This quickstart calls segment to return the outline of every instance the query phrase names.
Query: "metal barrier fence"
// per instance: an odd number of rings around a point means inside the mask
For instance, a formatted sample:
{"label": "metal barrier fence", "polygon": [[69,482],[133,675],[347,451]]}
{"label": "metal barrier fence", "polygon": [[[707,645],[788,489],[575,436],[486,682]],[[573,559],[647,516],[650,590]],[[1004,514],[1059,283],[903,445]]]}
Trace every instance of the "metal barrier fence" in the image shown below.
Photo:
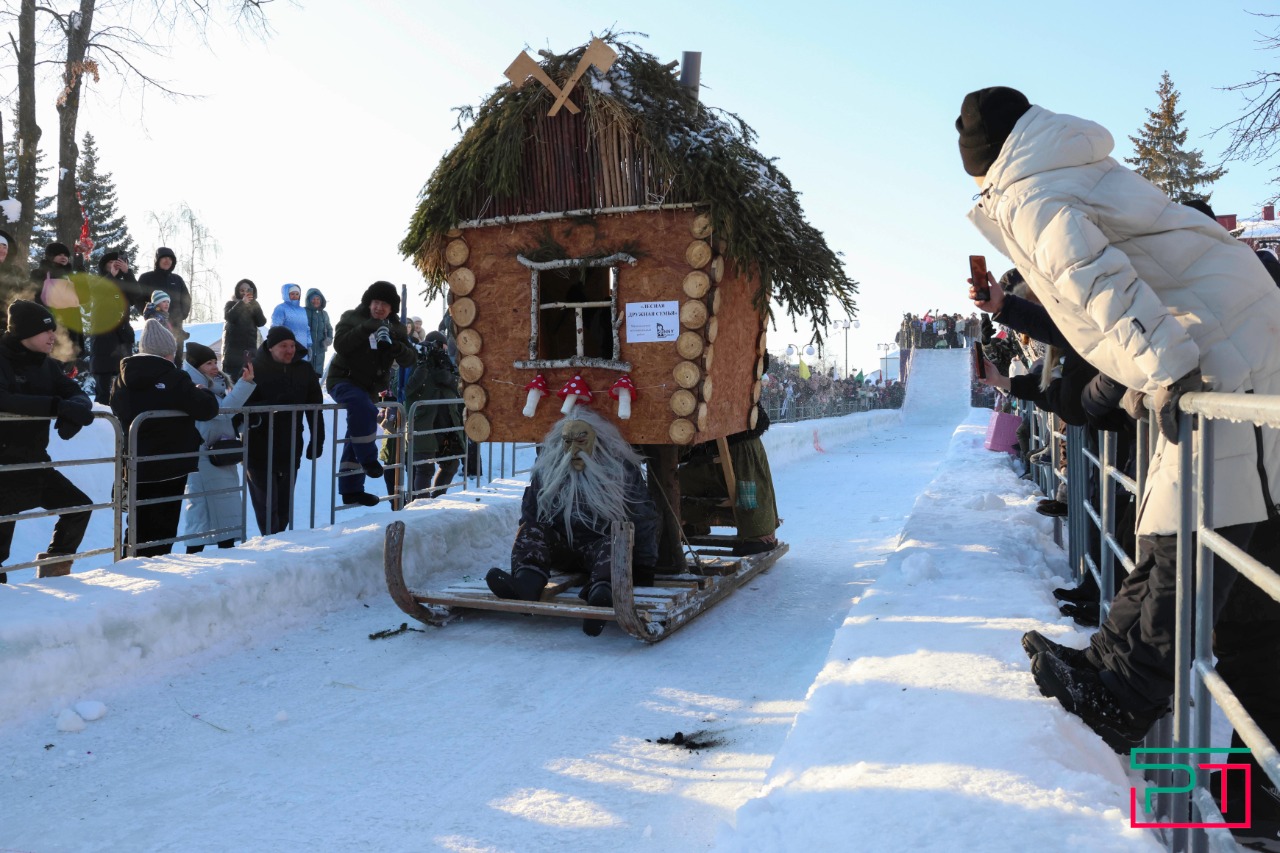
{"label": "metal barrier fence", "polygon": [[[285,486],[294,494],[300,468],[276,459],[275,435],[278,416],[288,415],[289,459],[298,457],[296,426],[298,418],[314,414],[328,419],[329,487],[325,497],[319,470],[319,459],[301,460],[310,464],[308,526],[315,529],[324,504],[328,505],[328,524],[334,524],[338,512],[363,505],[337,503],[338,462],[342,446],[348,444],[339,414],[346,410],[336,403],[282,406],[259,406],[221,409],[220,414],[245,415],[239,434],[244,437],[236,470],[237,486],[142,498],[128,484],[139,484],[139,465],[210,456],[208,447],[185,453],[139,455],[138,440],[141,427],[159,420],[190,416],[177,410],[154,410],[138,414],[126,435],[118,419],[109,413],[94,412],[95,419],[108,423],[113,431],[113,455],[108,457],[60,460],[4,465],[4,475],[91,465],[113,465],[111,500],[50,510],[30,510],[0,517],[0,523],[14,523],[100,510],[112,511],[113,523],[112,545],[9,564],[0,568],[5,573],[43,565],[110,554],[113,562],[139,553],[196,539],[247,539],[249,530],[248,419],[255,415],[276,415],[267,419],[267,471],[283,467],[288,474]],[[383,468],[399,475],[392,494],[378,497],[397,508],[436,489],[414,489],[411,470],[429,464],[456,461],[462,477],[441,488],[467,488],[466,438],[462,428],[414,430],[413,419],[426,407],[461,404],[461,399],[416,402],[409,408],[409,420],[404,419],[404,405],[393,401],[380,404],[379,408],[398,412],[398,428],[378,436],[377,442],[394,441],[393,462]],[[173,536],[140,540],[135,521],[138,517],[138,509],[231,494],[240,502],[240,525],[181,533]],[[408,447],[424,436],[457,432],[462,453],[415,456]],[[0,420],[33,421],[45,430],[54,418],[0,414]],[[296,501],[290,500],[289,516],[282,529],[296,529]],[[266,480],[265,504],[271,507],[275,488],[274,477]]]}
{"label": "metal barrier fence", "polygon": [[[1214,562],[1220,558],[1276,601],[1280,601],[1280,575],[1213,531],[1212,513],[1214,420],[1227,420],[1280,428],[1280,396],[1198,393],[1182,398],[1180,434],[1185,439],[1166,451],[1178,453],[1181,509],[1178,531],[1174,693],[1172,719],[1165,717],[1146,738],[1146,748],[1214,752],[1224,748],[1210,749],[1213,703],[1217,705],[1273,783],[1280,786],[1280,754],[1216,670],[1212,651]],[[1089,448],[1086,428],[1069,426],[1065,435],[1048,430],[1045,413],[1036,412],[1032,443],[1051,447],[1053,478],[1038,478],[1044,490],[1061,475],[1068,488],[1067,551],[1077,581],[1091,575],[1100,589],[1100,618],[1105,620],[1116,586],[1116,571],[1132,572],[1135,563],[1117,537],[1116,508],[1121,490],[1141,500],[1156,439],[1154,421],[1147,417],[1137,424],[1134,477],[1116,468],[1117,435],[1101,431],[1097,450]],[[1162,840],[1169,851],[1239,850],[1230,830],[1218,827],[1224,820],[1208,789],[1208,770],[1199,766],[1195,778],[1189,781],[1171,767],[1149,776],[1155,785],[1172,790],[1192,785],[1187,791],[1158,796],[1155,822],[1209,824],[1163,829]],[[1066,473],[1059,475],[1057,465],[1065,441]]]}

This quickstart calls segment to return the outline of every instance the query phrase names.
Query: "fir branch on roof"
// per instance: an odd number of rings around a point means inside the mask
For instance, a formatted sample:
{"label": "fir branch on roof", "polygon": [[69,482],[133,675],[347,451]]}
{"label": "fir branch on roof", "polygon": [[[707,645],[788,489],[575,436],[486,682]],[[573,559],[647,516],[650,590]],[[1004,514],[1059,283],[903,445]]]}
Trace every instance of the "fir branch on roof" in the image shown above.
{"label": "fir branch on roof", "polygon": [[[618,59],[606,73],[592,67],[574,88],[570,99],[582,108],[578,116],[563,110],[554,119],[547,116],[555,96],[533,80],[518,88],[505,82],[477,108],[459,108],[459,128],[467,124],[457,145],[440,161],[421,193],[400,250],[422,270],[432,298],[444,289],[446,270],[443,254],[447,232],[463,223],[506,216],[686,203],[706,206],[728,259],[758,278],[761,303],[770,292],[790,316],[807,316],[819,327],[829,324],[829,302],[854,316],[857,283],[846,274],[841,256],[828,246],[822,233],[805,219],[797,193],[772,160],[754,149],[755,133],[739,116],[703,105],[673,74],[676,63],[664,64],[614,33],[600,36],[618,52]],[[542,51],[541,68],[560,85],[572,74],[587,46],[583,45],[561,55]]]}

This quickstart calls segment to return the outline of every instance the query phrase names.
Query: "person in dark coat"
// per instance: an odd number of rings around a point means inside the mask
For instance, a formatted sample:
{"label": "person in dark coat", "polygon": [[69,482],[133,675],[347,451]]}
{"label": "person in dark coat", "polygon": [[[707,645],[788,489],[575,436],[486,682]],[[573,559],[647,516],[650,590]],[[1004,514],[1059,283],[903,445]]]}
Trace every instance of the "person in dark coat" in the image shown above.
{"label": "person in dark coat", "polygon": [[[202,441],[194,422],[211,420],[219,414],[218,400],[207,388],[196,386],[186,372],[174,363],[173,352],[176,346],[173,335],[157,320],[148,320],[139,339],[139,353],[123,359],[110,404],[127,435],[131,433],[133,421],[143,413],[156,410],[176,410],[186,413],[182,416],[149,418],[137,430],[137,468],[128,473],[128,484],[135,502],[164,498],[163,502],[134,508],[128,523],[135,541],[139,546],[129,556],[156,556],[170,553],[174,543],[156,541],[176,538],[187,476],[196,470]],[[192,454],[181,458],[149,460],[145,457],[170,454]]]}
{"label": "person in dark coat", "polygon": [[54,242],[46,246],[43,260],[31,272],[31,278],[37,292],[32,300],[48,308],[53,313],[59,329],[53,353],[55,359],[65,363],[64,368],[72,377],[80,367],[79,360],[86,350],[86,339],[81,309],[88,304],[88,291],[84,277],[71,278],[74,272],[81,271],[73,267],[70,250],[65,244]]}
{"label": "person in dark coat", "polygon": [[[292,501],[297,472],[304,452],[308,460],[317,459],[323,453],[324,437],[323,415],[318,411],[306,414],[292,412],[250,413],[248,424],[247,480],[256,518],[263,536],[286,530],[292,520]],[[324,403],[319,380],[309,363],[303,360],[307,350],[297,343],[293,334],[286,326],[273,326],[253,362],[256,387],[245,406],[288,406]],[[308,423],[309,440],[304,441],[303,422]]]}
{"label": "person in dark coat", "polygon": [[8,306],[17,299],[33,300],[38,291],[17,254],[15,239],[6,231],[0,229],[0,335],[6,330]]}
{"label": "person in dark coat", "polygon": [[334,354],[327,375],[327,387],[334,401],[344,406],[347,414],[347,441],[343,449],[340,467],[339,491],[344,502],[372,506],[378,502],[378,498],[364,490],[364,477],[381,478],[384,471],[376,456],[377,408],[374,401],[387,389],[393,363],[407,368],[416,362],[416,352],[410,343],[405,328],[395,319],[400,307],[400,296],[393,284],[379,280],[367,288],[358,308],[342,313],[334,337]]}
{"label": "person in dark coat", "polygon": [[[56,324],[50,311],[32,301],[18,300],[8,305],[7,332],[0,336],[0,412],[19,415],[52,416],[59,436],[67,441],[93,420],[92,404],[77,384],[65,376],[59,364],[49,357],[56,338]],[[6,470],[11,465],[48,462],[49,423],[42,421],[0,421],[0,515],[12,515],[37,507],[53,510],[91,504],[90,499],[61,473],[53,468],[15,471]],[[35,558],[41,560],[76,553],[88,525],[90,511],[59,515],[48,549]],[[39,565],[36,577],[62,576],[70,573],[71,559]],[[0,523],[0,566],[9,557],[15,522]],[[8,579],[0,571],[0,584]]]}
{"label": "person in dark coat", "polygon": [[[486,574],[486,584],[497,597],[538,602],[552,572],[581,571],[589,577],[579,596],[592,606],[612,607],[612,525],[629,520],[635,526],[631,559],[633,577],[652,577],[657,558],[657,511],[640,471],[641,458],[612,424],[590,410],[575,406],[545,437],[522,500],[520,524],[512,550],[510,573],[496,568]],[[584,619],[583,632],[596,637],[604,628],[603,620]]]}
{"label": "person in dark coat", "polygon": [[[465,449],[461,403],[443,403],[437,401],[456,400],[459,395],[459,375],[447,353],[445,336],[436,330],[425,335],[424,344],[419,348],[419,362],[407,375],[401,396],[398,372],[393,370],[391,389],[403,403],[406,417],[415,403],[425,403],[416,409],[407,455],[411,499],[438,497],[445,494],[460,466]],[[397,439],[389,439],[384,444],[379,459],[386,466],[396,462],[400,451]],[[396,493],[395,471],[384,470],[388,495]],[[389,432],[396,431],[396,417],[384,419],[384,428]]]}
{"label": "person in dark coat", "polygon": [[133,354],[136,336],[129,320],[129,310],[136,286],[136,281],[126,258],[118,251],[105,252],[99,263],[99,276],[89,282],[91,314],[90,370],[94,378],[95,403],[109,404],[111,390],[123,359]]}
{"label": "person in dark coat", "polygon": [[176,345],[173,361],[178,362],[182,357],[182,345],[187,336],[182,328],[191,311],[191,299],[190,292],[184,279],[174,271],[176,264],[176,256],[171,248],[162,247],[156,250],[154,269],[142,274],[138,279],[138,287],[141,294],[145,294],[143,304],[136,306],[139,313],[145,311],[147,298],[156,291],[162,291],[170,297],[169,321]]}
{"label": "person in dark coat", "polygon": [[237,282],[232,300],[227,302],[224,309],[224,321],[221,350],[224,371],[233,377],[238,377],[245,363],[253,360],[253,355],[258,348],[261,334],[259,330],[266,324],[266,318],[258,298],[257,288],[254,282],[246,278]]}

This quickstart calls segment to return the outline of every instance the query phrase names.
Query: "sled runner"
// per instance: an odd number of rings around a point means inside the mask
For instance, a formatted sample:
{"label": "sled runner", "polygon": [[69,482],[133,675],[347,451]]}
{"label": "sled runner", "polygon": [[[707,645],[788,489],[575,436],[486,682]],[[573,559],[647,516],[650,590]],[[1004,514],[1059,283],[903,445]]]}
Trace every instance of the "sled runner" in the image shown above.
{"label": "sled runner", "polygon": [[[776,563],[789,547],[780,541],[771,551],[747,556],[733,556],[729,550],[705,547],[680,574],[657,574],[653,586],[634,587],[631,574],[632,528],[630,522],[613,526],[612,575],[613,609],[586,605],[577,594],[586,579],[585,574],[551,576],[538,602],[500,598],[492,594],[481,577],[455,583],[439,591],[421,592],[410,590],[404,582],[402,558],[405,524],[397,520],[386,527],[384,546],[384,567],[390,595],[404,612],[427,625],[442,626],[469,609],[598,620],[616,622],[626,633],[648,643],[659,642]],[[699,537],[698,541],[726,545],[738,541],[735,537]]]}

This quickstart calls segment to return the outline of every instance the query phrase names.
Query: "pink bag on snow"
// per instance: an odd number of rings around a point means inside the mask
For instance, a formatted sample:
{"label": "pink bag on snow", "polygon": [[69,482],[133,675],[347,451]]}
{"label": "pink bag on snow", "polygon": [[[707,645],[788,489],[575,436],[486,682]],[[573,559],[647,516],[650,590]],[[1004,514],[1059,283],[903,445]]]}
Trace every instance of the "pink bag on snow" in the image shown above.
{"label": "pink bag on snow", "polygon": [[988,426],[984,443],[985,449],[1016,454],[1018,450],[1017,439],[1017,431],[1023,419],[1018,415],[993,411]]}

